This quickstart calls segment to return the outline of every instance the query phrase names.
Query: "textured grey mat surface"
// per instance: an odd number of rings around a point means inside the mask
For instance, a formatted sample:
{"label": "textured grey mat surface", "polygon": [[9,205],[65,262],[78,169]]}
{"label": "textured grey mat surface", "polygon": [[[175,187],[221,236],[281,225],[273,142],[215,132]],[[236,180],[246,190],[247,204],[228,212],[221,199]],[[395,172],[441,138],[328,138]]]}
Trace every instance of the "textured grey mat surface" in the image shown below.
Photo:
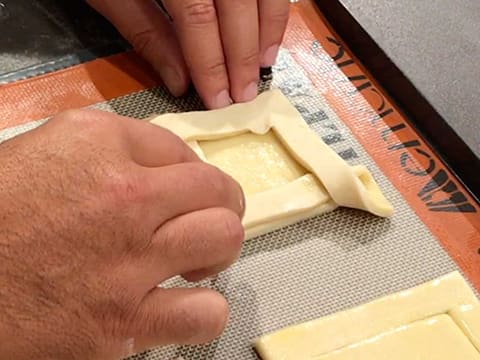
{"label": "textured grey mat surface", "polygon": [[[326,142],[351,164],[364,164],[370,169],[397,212],[391,220],[380,219],[358,211],[343,209],[314,218],[249,241],[245,245],[241,259],[230,269],[211,282],[200,284],[216,289],[225,295],[231,306],[231,318],[225,334],[212,344],[194,347],[169,347],[134,356],[131,360],[149,360],[172,359],[181,356],[186,360],[257,359],[250,345],[253,339],[265,333],[325,315],[368,301],[380,296],[414,286],[457,269],[454,263],[399,193],[386,178],[311,83],[301,67],[296,63],[287,51],[282,51],[273,83],[264,85],[280,88],[299,109],[307,122]],[[93,106],[100,109],[140,118],[144,118],[154,113],[189,110],[199,108],[198,98],[173,100],[162,88],[133,94]],[[41,121],[0,132],[0,141],[36,127]],[[169,286],[185,286],[181,280],[174,279]]]}

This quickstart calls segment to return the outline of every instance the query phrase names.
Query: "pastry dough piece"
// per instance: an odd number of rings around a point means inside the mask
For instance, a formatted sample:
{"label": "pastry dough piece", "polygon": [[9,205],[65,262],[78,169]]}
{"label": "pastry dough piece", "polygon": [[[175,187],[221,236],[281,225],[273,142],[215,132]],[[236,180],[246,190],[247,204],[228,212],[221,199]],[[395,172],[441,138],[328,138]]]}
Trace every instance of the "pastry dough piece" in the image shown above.
{"label": "pastry dough piece", "polygon": [[450,316],[455,320],[458,325],[469,338],[471,342],[475,345],[478,351],[480,352],[480,304],[475,304],[473,305],[466,305],[458,307],[454,309],[450,312]]}
{"label": "pastry dough piece", "polygon": [[271,131],[264,135],[257,135],[252,133],[248,133],[215,141],[203,141],[198,144],[202,150],[206,160],[230,175],[240,183],[247,197],[250,195],[263,192],[281,186],[289,184],[307,173],[291,156]]}
{"label": "pastry dough piece", "polygon": [[[269,231],[274,228],[288,225],[308,217],[312,217],[334,209],[338,206],[331,199],[323,187],[313,175],[306,175],[290,183],[252,196],[248,200],[249,209],[245,214],[243,221],[244,226],[246,230],[246,237],[251,238]],[[285,194],[295,194],[295,200],[294,206],[289,202],[285,200]],[[268,218],[268,223],[262,220]]]}
{"label": "pastry dough piece", "polygon": [[426,320],[422,320],[405,326],[400,327],[377,336],[324,355],[310,357],[316,360],[357,360],[361,359],[370,360],[448,360],[456,359],[469,360],[480,360],[480,354],[462,331],[448,315],[440,315]]}
{"label": "pastry dough piece", "polygon": [[316,320],[290,327],[262,337],[255,341],[254,346],[263,360],[297,360],[310,359],[314,356],[331,352],[391,330],[416,321],[438,315],[445,314],[457,306],[469,304],[478,304],[478,300],[469,286],[458,272],[454,272],[443,277],[411,289],[381,298],[364,305]]}
{"label": "pastry dough piece", "polygon": [[279,90],[264,93],[250,103],[236,104],[221,110],[163,115],[149,120],[154,124],[168,129],[180,137],[205,161],[217,166],[236,179],[242,186],[246,195],[246,211],[244,223],[247,239],[300,220],[333,210],[339,206],[355,208],[367,211],[378,216],[387,217],[393,213],[393,208],[384,196],[368,170],[362,166],[351,167],[317,136],[306,124],[297,110]]}

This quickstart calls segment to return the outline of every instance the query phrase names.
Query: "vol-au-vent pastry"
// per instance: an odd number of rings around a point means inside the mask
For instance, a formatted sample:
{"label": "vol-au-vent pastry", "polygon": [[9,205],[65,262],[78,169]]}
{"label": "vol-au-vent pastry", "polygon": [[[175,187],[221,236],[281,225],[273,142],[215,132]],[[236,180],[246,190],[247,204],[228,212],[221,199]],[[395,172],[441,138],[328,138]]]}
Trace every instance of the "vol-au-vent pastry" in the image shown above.
{"label": "vol-au-vent pastry", "polygon": [[384,196],[367,168],[363,166],[350,166],[315,134],[305,122],[297,110],[279,90],[272,90],[259,95],[257,99],[249,103],[235,104],[223,109],[208,111],[161,115],[152,119],[151,123],[168,129],[180,137],[205,161],[216,166],[236,179],[242,187],[246,195],[246,212],[243,222],[248,239],[290,224],[333,210],[340,206],[360,209],[381,217],[387,217],[393,214],[393,207]]}

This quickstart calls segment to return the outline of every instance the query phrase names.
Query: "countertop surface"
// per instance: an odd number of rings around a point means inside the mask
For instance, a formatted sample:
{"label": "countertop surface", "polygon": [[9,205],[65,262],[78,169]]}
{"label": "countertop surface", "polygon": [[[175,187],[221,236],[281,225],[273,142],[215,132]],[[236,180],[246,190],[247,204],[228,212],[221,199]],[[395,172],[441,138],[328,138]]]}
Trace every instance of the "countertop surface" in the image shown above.
{"label": "countertop surface", "polygon": [[437,111],[462,138],[476,155],[480,158],[480,0],[404,0],[400,1],[382,0],[340,0],[358,22]]}
{"label": "countertop surface", "polygon": [[125,42],[109,24],[83,1],[77,0],[68,1],[48,0],[0,0],[0,82],[11,82],[23,76],[33,76],[77,63],[123,50],[126,46]]}

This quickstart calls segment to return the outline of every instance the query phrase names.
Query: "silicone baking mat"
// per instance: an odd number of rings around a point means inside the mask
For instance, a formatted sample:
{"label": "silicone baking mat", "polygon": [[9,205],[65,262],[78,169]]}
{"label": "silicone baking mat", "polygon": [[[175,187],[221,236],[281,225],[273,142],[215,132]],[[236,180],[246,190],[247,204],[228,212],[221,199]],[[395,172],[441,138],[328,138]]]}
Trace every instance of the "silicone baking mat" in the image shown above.
{"label": "silicone baking mat", "polygon": [[[224,294],[231,305],[231,319],[224,335],[212,344],[190,347],[167,347],[135,356],[131,360],[153,360],[183,358],[187,360],[256,359],[251,343],[254,338],[271,331],[333,313],[393,292],[408,288],[458,269],[480,290],[480,218],[478,206],[384,94],[381,89],[356,61],[308,1],[293,7],[287,35],[272,82],[262,84],[262,90],[279,87],[301,112],[306,122],[338,153],[351,164],[366,164],[397,211],[391,220],[380,219],[358,211],[342,209],[287,227],[245,243],[241,259],[230,269],[214,280],[190,286],[209,286]],[[51,115],[70,107],[89,106],[138,118],[145,118],[153,113],[191,110],[202,108],[195,94],[182,99],[171,98],[155,78],[133,54],[122,54],[24,82],[16,83],[0,88],[2,123],[0,142],[36,127]],[[175,278],[169,285],[174,286],[188,285]]]}

